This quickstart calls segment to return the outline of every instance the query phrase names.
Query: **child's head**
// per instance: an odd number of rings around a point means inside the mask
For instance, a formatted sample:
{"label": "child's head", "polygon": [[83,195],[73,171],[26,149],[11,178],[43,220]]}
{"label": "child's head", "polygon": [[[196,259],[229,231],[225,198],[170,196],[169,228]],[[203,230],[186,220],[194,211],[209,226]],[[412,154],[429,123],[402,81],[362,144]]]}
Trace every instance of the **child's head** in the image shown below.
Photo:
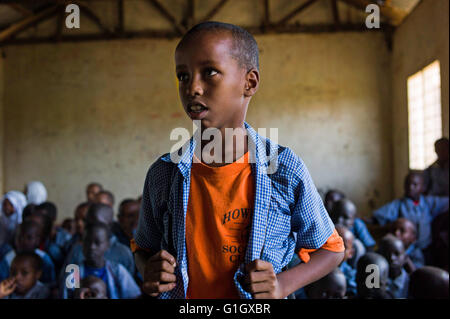
{"label": "child's head", "polygon": [[61,224],[61,227],[69,233],[73,235],[75,232],[75,223],[74,219],[70,218],[65,218]]}
{"label": "child's head", "polygon": [[85,202],[80,204],[76,207],[74,215],[75,227],[75,232],[80,235],[83,234],[85,225],[85,221],[90,204],[89,202]]}
{"label": "child's head", "polygon": [[120,203],[119,210],[118,219],[121,229],[127,234],[131,236],[133,232],[133,230],[137,228],[139,213],[140,206],[138,201],[133,199],[125,199]]}
{"label": "child's head", "polygon": [[15,209],[11,202],[8,198],[6,198],[3,200],[2,207],[2,213],[7,217],[11,216],[15,211]]}
{"label": "child's head", "polygon": [[410,277],[409,290],[409,298],[414,299],[449,299],[449,273],[442,269],[436,267],[430,266],[425,266],[418,269],[412,273]]}
{"label": "child's head", "polygon": [[340,200],[345,198],[345,196],[341,191],[332,189],[333,190],[329,190],[325,195],[324,200],[324,205],[328,213],[331,213],[332,209],[334,204]]}
{"label": "child's head", "polygon": [[45,215],[49,216],[49,217],[53,223],[56,221],[57,217],[57,208],[55,204],[51,202],[45,202],[41,204],[36,206],[35,209],[35,210],[40,212]]}
{"label": "child's head", "polygon": [[99,192],[103,190],[103,188],[101,184],[94,182],[89,184],[88,184],[86,188],[86,193],[87,201],[89,202],[93,202],[96,200],[96,196]]}
{"label": "child's head", "polygon": [[345,297],[347,287],[346,282],[345,276],[339,268],[336,268],[327,275],[319,280],[305,287],[305,292],[310,299],[341,299]]}
{"label": "child's head", "polygon": [[420,171],[410,171],[410,172],[406,177],[404,183],[404,188],[405,196],[409,198],[414,200],[418,200],[425,189],[425,183],[423,173]]}
{"label": "child's head", "polygon": [[358,260],[357,265],[356,279],[357,287],[357,293],[360,298],[369,299],[381,299],[385,298],[389,273],[389,265],[386,259],[381,255],[373,252],[369,252],[364,255]]}
{"label": "child's head", "polygon": [[409,247],[410,245],[416,241],[416,228],[415,224],[411,221],[405,218],[399,218],[393,223],[391,233],[403,242],[405,249]]}
{"label": "child's head", "polygon": [[96,194],[95,202],[98,203],[104,204],[109,206],[112,207],[114,206],[114,196],[110,191],[106,190],[103,190]]}
{"label": "child's head", "polygon": [[51,217],[47,215],[41,210],[36,210],[36,209],[28,215],[27,216],[24,220],[25,221],[32,221],[39,225],[41,228],[42,233],[41,234],[41,242],[45,241],[46,240],[50,237],[52,229],[52,222]]}
{"label": "child's head", "polygon": [[109,226],[111,226],[111,225],[113,221],[113,209],[108,205],[100,203],[95,203],[90,205],[86,215],[85,221],[86,225],[90,224],[99,223],[103,223]]}
{"label": "child's head", "polygon": [[19,295],[24,295],[34,286],[41,276],[42,272],[43,262],[40,256],[39,256],[33,252],[19,252],[12,261],[10,269],[10,275],[15,278],[16,284],[15,293]]}
{"label": "child's head", "polygon": [[83,252],[85,259],[86,264],[91,267],[100,268],[104,266],[104,253],[108,250],[109,246],[110,231],[108,226],[103,223],[96,223],[92,224],[87,224],[83,238]]}
{"label": "child's head", "polygon": [[107,288],[105,282],[99,278],[91,275],[82,279],[80,283],[80,289],[77,289],[75,296],[76,299],[108,299],[107,294]]}
{"label": "child's head", "polygon": [[39,246],[41,239],[42,234],[42,230],[41,226],[37,223],[30,220],[25,221],[19,226],[15,241],[16,250],[19,252],[32,252]]}
{"label": "child's head", "polygon": [[203,22],[190,29],[179,42],[175,52],[176,73],[179,81],[179,93],[184,109],[192,120],[201,120],[204,128],[212,127],[220,129],[228,127],[233,128],[242,126],[250,99],[257,92],[259,81],[259,53],[257,44],[252,35],[242,28],[231,24],[216,22]]}
{"label": "child's head", "polygon": [[445,137],[444,137],[437,140],[434,145],[436,154],[438,158],[438,161],[444,162],[449,160],[449,139]]}
{"label": "child's head", "polygon": [[348,199],[344,198],[335,203],[333,206],[330,216],[333,222],[336,224],[342,225],[350,229],[353,227],[357,211],[356,206]]}
{"label": "child's head", "polygon": [[340,236],[343,240],[345,249],[344,257],[344,261],[351,259],[354,255],[354,246],[353,248],[354,237],[353,233],[346,227],[341,225],[336,225],[336,230]]}
{"label": "child's head", "polygon": [[389,264],[389,274],[390,278],[397,278],[401,273],[403,267],[406,261],[406,255],[404,246],[401,240],[391,234],[388,234],[380,240],[378,248],[378,253],[385,257]]}

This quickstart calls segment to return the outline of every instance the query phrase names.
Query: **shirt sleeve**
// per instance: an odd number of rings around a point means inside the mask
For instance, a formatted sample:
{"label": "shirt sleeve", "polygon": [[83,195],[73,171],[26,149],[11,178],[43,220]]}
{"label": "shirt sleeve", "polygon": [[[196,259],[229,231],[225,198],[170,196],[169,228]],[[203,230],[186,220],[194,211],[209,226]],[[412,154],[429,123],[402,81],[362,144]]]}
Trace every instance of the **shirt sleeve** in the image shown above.
{"label": "shirt sleeve", "polygon": [[365,247],[371,247],[375,245],[376,243],[372,236],[371,235],[364,221],[359,218],[356,218],[354,222],[354,229],[355,237],[356,237],[363,243]]}
{"label": "shirt sleeve", "polygon": [[334,226],[324,206],[321,198],[305,165],[301,159],[297,157],[298,160],[295,167],[295,173],[294,177],[296,188],[294,191],[295,197],[294,206],[292,210],[291,229],[297,233],[296,248],[296,252],[302,248],[311,249],[317,249],[323,246],[329,237],[333,232]]}
{"label": "shirt sleeve", "polygon": [[[343,240],[339,235],[336,230],[335,228],[332,234],[321,248],[322,248],[329,251],[336,252],[343,252],[345,249],[344,245]],[[311,253],[317,250],[318,249],[309,249],[301,248],[298,253],[299,258],[305,263],[309,262]]]}
{"label": "shirt sleeve", "polygon": [[150,186],[155,183],[154,179],[158,179],[162,175],[158,171],[158,161],[150,167],[150,168],[146,178],[143,190],[142,199],[137,229],[134,237],[129,244],[132,251],[143,250],[151,253],[155,253],[159,251],[161,246],[162,234],[161,229],[159,228],[154,215],[154,204],[151,191],[155,190]]}
{"label": "shirt sleeve", "polygon": [[379,225],[383,226],[388,223],[394,221],[398,218],[400,206],[400,202],[399,200],[395,200],[395,201],[389,203],[374,211],[373,216]]}
{"label": "shirt sleeve", "polygon": [[449,197],[429,196],[427,196],[428,201],[429,199],[430,205],[430,212],[432,216],[432,218],[434,218],[440,214],[443,213],[449,209]]}

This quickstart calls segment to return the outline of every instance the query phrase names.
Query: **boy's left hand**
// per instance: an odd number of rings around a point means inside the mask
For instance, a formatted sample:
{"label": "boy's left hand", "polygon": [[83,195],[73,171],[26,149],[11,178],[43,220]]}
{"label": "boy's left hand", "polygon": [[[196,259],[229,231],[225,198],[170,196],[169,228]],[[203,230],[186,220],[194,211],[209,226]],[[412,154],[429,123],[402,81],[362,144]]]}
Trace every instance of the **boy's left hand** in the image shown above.
{"label": "boy's left hand", "polygon": [[280,284],[274,271],[271,263],[261,260],[257,259],[252,262],[246,265],[247,274],[244,279],[247,286],[247,290],[251,293],[255,299],[279,299],[283,298],[282,294],[282,290]]}

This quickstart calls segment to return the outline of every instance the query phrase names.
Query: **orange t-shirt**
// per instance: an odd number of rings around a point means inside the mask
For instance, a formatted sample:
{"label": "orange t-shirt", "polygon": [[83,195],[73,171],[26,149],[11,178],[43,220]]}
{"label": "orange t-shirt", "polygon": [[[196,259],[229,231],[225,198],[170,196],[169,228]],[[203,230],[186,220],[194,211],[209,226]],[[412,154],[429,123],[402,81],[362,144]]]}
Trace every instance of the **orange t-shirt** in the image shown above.
{"label": "orange t-shirt", "polygon": [[189,198],[186,217],[186,245],[187,249],[189,282],[187,292],[187,298],[195,299],[210,298],[232,299],[239,298],[233,279],[234,274],[245,255],[252,219],[255,188],[255,183],[248,160],[248,151],[241,160],[219,167],[212,167],[202,163],[193,162],[191,170],[191,181]]}

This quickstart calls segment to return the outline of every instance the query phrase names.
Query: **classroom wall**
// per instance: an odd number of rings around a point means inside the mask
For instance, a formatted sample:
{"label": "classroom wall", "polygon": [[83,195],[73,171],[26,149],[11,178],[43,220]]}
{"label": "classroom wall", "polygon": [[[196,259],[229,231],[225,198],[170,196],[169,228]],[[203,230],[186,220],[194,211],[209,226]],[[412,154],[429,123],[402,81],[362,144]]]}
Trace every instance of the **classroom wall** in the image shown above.
{"label": "classroom wall", "polygon": [[[31,180],[42,180],[48,188],[49,198],[57,204],[60,210],[59,220],[73,214],[74,207],[85,199],[84,186],[91,181],[98,181],[115,194],[117,202],[126,197],[136,197],[140,194],[148,167],[159,155],[168,151],[174,142],[169,140],[170,131],[176,127],[193,128],[179,104],[174,73],[173,53],[177,40],[140,40],[10,46],[5,49],[5,148],[5,189],[23,189],[23,185]],[[247,120],[254,127],[278,127],[279,143],[291,147],[305,162],[318,188],[324,191],[331,187],[341,189],[356,202],[362,216],[391,198],[391,182],[390,71],[390,57],[382,33],[358,33],[269,35],[257,37],[261,52],[261,87],[248,108]]]}
{"label": "classroom wall", "polygon": [[408,132],[407,77],[415,73],[436,59],[440,60],[441,80],[441,92],[443,135],[449,137],[449,14],[449,0],[422,0],[420,3],[395,32],[392,65],[393,100],[392,104],[393,130],[393,143],[395,196],[401,196],[403,192],[403,180],[407,173],[409,164],[408,147]]}

